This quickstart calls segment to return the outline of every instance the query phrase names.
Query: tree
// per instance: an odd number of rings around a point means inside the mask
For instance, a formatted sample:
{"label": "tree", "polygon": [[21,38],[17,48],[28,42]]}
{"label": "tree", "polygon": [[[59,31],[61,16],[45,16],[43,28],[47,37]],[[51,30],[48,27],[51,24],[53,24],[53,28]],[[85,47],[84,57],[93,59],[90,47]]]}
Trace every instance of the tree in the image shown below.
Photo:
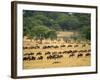
{"label": "tree", "polygon": [[84,26],[84,27],[80,29],[80,35],[84,38],[90,40],[91,40],[91,28],[88,26]]}
{"label": "tree", "polygon": [[52,39],[56,39],[57,38],[57,34],[56,31],[52,30],[49,30],[46,35],[45,37],[48,38]]}

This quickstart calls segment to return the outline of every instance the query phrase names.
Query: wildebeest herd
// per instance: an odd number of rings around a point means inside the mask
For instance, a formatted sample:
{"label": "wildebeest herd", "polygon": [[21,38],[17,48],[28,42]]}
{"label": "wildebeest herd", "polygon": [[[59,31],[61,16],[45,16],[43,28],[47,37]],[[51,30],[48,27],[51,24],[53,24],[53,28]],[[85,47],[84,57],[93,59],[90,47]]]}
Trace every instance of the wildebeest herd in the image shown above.
{"label": "wildebeest herd", "polygon": [[[53,65],[59,64],[59,65],[63,63],[62,59],[63,60],[66,60],[64,61],[65,63],[67,58],[67,61],[70,60],[74,61],[73,60],[74,57],[77,61],[77,59],[82,59],[80,58],[84,59],[85,62],[85,58],[90,58],[91,54],[91,50],[90,46],[91,46],[90,42],[74,42],[76,41],[72,42],[64,41],[63,42],[59,40],[51,41],[45,41],[40,44],[39,41],[33,40],[35,41],[28,41],[27,43],[24,41],[25,42],[23,47],[23,51],[24,55],[23,53],[24,68],[28,68],[29,67],[34,68],[35,63],[36,64],[36,68],[41,67],[43,67],[41,66],[47,62],[49,66],[50,63],[53,68]],[[80,63],[82,64],[81,61]],[[77,64],[76,65],[77,67]]]}

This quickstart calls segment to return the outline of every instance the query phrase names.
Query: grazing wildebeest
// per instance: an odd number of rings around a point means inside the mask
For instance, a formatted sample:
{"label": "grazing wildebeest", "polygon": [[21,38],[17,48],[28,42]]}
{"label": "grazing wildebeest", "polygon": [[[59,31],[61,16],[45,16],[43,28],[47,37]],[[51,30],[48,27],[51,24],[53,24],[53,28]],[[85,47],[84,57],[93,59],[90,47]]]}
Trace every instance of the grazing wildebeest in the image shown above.
{"label": "grazing wildebeest", "polygon": [[24,59],[25,61],[30,59],[28,58],[30,57],[23,57],[23,61]]}
{"label": "grazing wildebeest", "polygon": [[39,60],[43,60],[43,56],[40,56],[36,59]]}
{"label": "grazing wildebeest", "polygon": [[77,45],[74,45],[74,47],[78,47],[78,43]]}
{"label": "grazing wildebeest", "polygon": [[29,60],[35,60],[35,57],[33,56],[26,56],[28,57],[23,57],[23,60],[26,60],[24,61]]}
{"label": "grazing wildebeest", "polygon": [[82,52],[81,54],[80,52],[77,56],[78,58],[83,56]]}
{"label": "grazing wildebeest", "polygon": [[66,45],[62,45],[59,47],[66,47]]}
{"label": "grazing wildebeest", "polygon": [[72,47],[72,45],[68,45],[67,47]]}
{"label": "grazing wildebeest", "polygon": [[91,43],[88,43],[88,45],[91,45]]}
{"label": "grazing wildebeest", "polygon": [[45,55],[48,55],[52,53],[48,51],[48,52],[45,53]]}
{"label": "grazing wildebeest", "polygon": [[86,47],[86,44],[83,44],[82,47]]}
{"label": "grazing wildebeest", "polygon": [[29,60],[34,60],[37,59],[33,56],[29,56]]}
{"label": "grazing wildebeest", "polygon": [[63,57],[63,55],[51,55],[47,56],[47,59],[58,59]]}
{"label": "grazing wildebeest", "polygon": [[57,46],[53,46],[53,48],[59,48],[59,46],[55,45]]}
{"label": "grazing wildebeest", "polygon": [[65,54],[69,52],[68,51],[64,51],[61,53]]}
{"label": "grazing wildebeest", "polygon": [[77,50],[73,50],[72,53],[77,53],[78,51]]}
{"label": "grazing wildebeest", "polygon": [[72,53],[68,56],[71,57],[75,56],[76,55]]}
{"label": "grazing wildebeest", "polygon": [[35,49],[35,47],[33,46],[31,46],[30,49]]}
{"label": "grazing wildebeest", "polygon": [[47,46],[47,48],[51,48],[51,46]]}
{"label": "grazing wildebeest", "polygon": [[58,59],[63,57],[63,55],[53,55],[53,59]]}
{"label": "grazing wildebeest", "polygon": [[39,52],[35,55],[43,55],[41,54],[43,53]]}
{"label": "grazing wildebeest", "polygon": [[86,50],[81,50],[77,52],[82,53],[87,52],[87,50]]}
{"label": "grazing wildebeest", "polygon": [[34,53],[25,53],[24,56],[27,55],[27,56],[34,55]]}
{"label": "grazing wildebeest", "polygon": [[91,54],[90,53],[86,53],[85,56],[90,56]]}
{"label": "grazing wildebeest", "polygon": [[88,52],[91,52],[91,49],[89,49]]}
{"label": "grazing wildebeest", "polygon": [[48,46],[43,46],[43,49],[46,49],[47,47]]}
{"label": "grazing wildebeest", "polygon": [[57,54],[56,50],[55,52],[52,52],[52,55],[56,55]]}
{"label": "grazing wildebeest", "polygon": [[73,50],[71,50],[67,51],[68,54],[73,52],[71,51]]}
{"label": "grazing wildebeest", "polygon": [[23,49],[27,49],[27,47],[23,47]]}
{"label": "grazing wildebeest", "polygon": [[61,62],[55,61],[57,62],[53,62],[52,64],[56,64]]}
{"label": "grazing wildebeest", "polygon": [[62,52],[58,52],[58,54],[62,54]]}
{"label": "grazing wildebeest", "polygon": [[33,51],[32,53],[31,51],[30,55],[34,55]]}
{"label": "grazing wildebeest", "polygon": [[51,55],[47,56],[47,59],[52,59],[53,57],[54,56]]}

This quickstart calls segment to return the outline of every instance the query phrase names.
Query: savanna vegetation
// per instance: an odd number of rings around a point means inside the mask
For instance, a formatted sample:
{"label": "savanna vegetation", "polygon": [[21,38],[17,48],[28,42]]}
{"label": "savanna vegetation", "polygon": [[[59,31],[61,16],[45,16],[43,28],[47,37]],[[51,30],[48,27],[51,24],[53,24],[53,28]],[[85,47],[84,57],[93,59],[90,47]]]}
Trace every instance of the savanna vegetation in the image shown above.
{"label": "savanna vegetation", "polygon": [[76,39],[85,39],[90,40],[91,38],[90,33],[91,35],[90,20],[90,16],[92,15],[85,13],[73,13],[69,12],[71,13],[67,12],[68,13],[60,12],[52,12],[38,11],[34,11],[24,10],[23,13],[23,26],[24,36],[27,36],[32,39],[46,39],[48,38],[53,39],[57,38],[57,32],[55,31],[69,31],[78,32],[78,35],[71,36],[71,38]]}
{"label": "savanna vegetation", "polygon": [[91,19],[91,15],[86,13],[82,13],[60,12],[53,12],[41,11],[37,11],[23,10],[23,68],[26,69],[42,68],[59,67],[65,67],[86,66],[90,66],[91,64],[91,27],[90,23]]}

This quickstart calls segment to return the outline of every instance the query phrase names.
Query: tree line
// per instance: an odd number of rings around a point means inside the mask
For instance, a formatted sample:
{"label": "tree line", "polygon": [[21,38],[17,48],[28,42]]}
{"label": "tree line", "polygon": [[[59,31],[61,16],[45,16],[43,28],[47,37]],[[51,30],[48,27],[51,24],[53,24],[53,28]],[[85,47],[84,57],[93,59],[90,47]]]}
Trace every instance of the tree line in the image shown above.
{"label": "tree line", "polygon": [[80,36],[82,38],[84,38],[90,40],[91,38],[91,26],[90,28],[91,24],[90,20],[91,15],[86,13],[79,13],[63,12],[58,12],[42,11],[35,11],[27,10],[23,10],[23,32],[24,36],[28,36],[30,38],[41,39],[45,38],[46,39],[48,38],[53,39],[57,38],[57,34],[56,31],[76,31],[81,35],[77,35]]}

